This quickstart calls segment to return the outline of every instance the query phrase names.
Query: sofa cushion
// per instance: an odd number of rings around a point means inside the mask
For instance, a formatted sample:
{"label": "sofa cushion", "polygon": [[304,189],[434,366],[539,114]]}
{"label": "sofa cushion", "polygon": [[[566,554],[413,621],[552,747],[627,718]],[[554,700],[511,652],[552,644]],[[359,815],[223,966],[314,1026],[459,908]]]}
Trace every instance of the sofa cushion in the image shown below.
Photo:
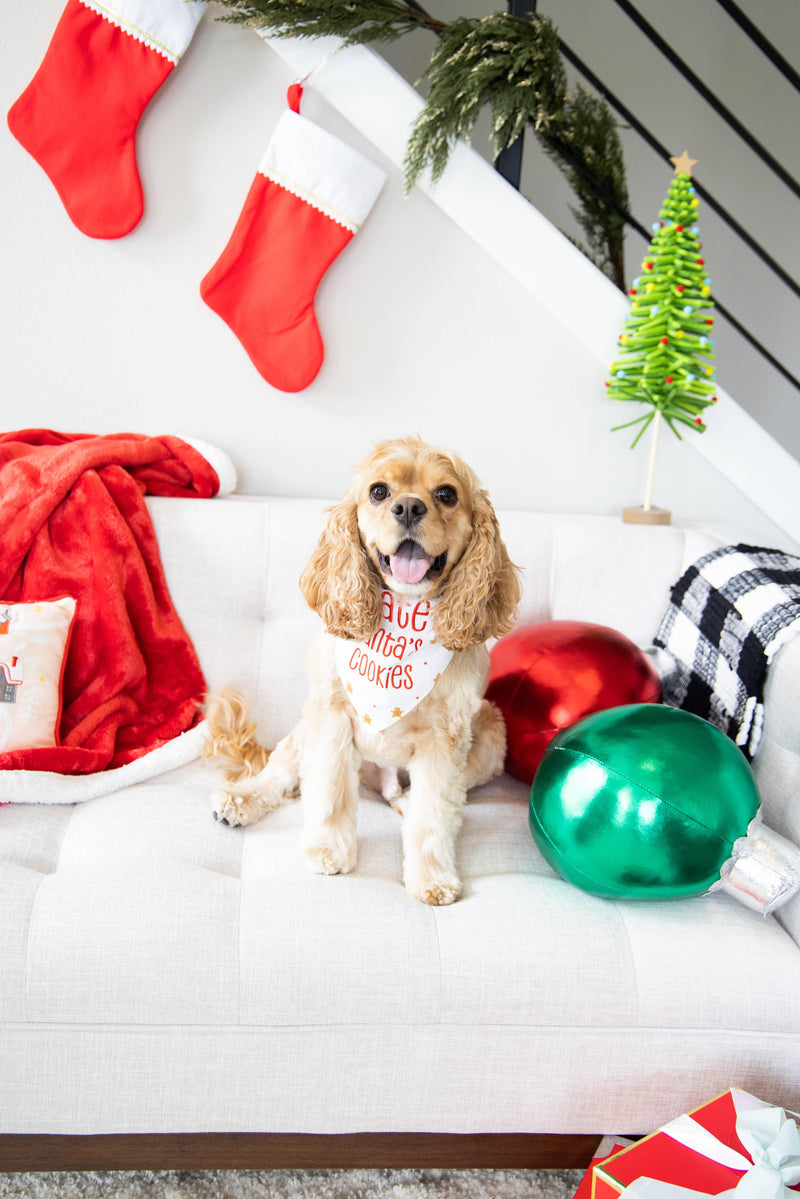
{"label": "sofa cushion", "polygon": [[[45,1131],[172,1131],[163,1123],[175,1104],[161,1075],[164,1045],[177,1077],[186,1077],[202,1043],[214,1061],[229,1037],[240,1054],[247,1029],[252,1053],[264,1060],[260,1091],[248,1067],[219,1073],[212,1091],[188,1104],[203,1127],[231,1131],[242,1114],[237,1092],[246,1076],[253,1108],[247,1126],[295,1131],[301,1095],[306,1131],[341,1131],[373,1126],[376,1096],[351,1092],[347,1078],[368,1068],[348,1058],[347,1046],[370,1044],[370,1072],[397,1073],[397,1036],[406,1044],[408,1079],[419,1088],[426,1070],[449,1067],[454,1088],[477,1091],[438,1117],[445,1129],[462,1132],[490,1097],[493,1127],[513,1129],[533,1103],[539,1130],[548,1129],[548,1092],[560,1086],[561,1059],[540,1060],[542,1038],[562,1038],[565,1054],[604,1038],[619,1056],[588,1060],[586,1069],[629,1079],[634,1064],[673,1081],[680,1062],[679,1099],[735,1080],[779,1090],[790,1059],[800,1068],[800,951],[774,919],[763,920],[724,895],[670,903],[611,902],[588,895],[556,877],[538,853],[527,827],[527,788],[506,776],[471,793],[458,849],[465,896],[450,908],[432,909],[410,901],[401,882],[401,819],[385,802],[365,791],[359,809],[359,863],[352,875],[330,878],[307,874],[298,854],[301,805],[289,805],[243,831],[220,826],[211,817],[209,773],[194,763],[159,779],[76,806],[0,808],[0,895],[5,945],[0,984],[0,1044],[27,1045],[28,1104],[9,1111],[8,1088],[0,1098],[0,1128],[28,1132],[44,1106],[62,1055],[83,1041],[87,1060],[93,1060],[100,1032],[121,1082],[119,1095],[105,1083],[102,1106],[73,1079],[73,1101]],[[315,1064],[317,1086],[291,1094],[272,1085],[272,1057],[302,1080]],[[610,1126],[640,1129],[635,1096],[623,1091],[607,1111]],[[692,1057],[699,1036],[726,1041],[711,1062]],[[534,1094],[518,1097],[507,1090],[511,1053],[514,1077],[526,1071]],[[408,1097],[380,1117],[393,1129],[409,1118]],[[342,1110],[331,1111],[329,1099],[341,1078]],[[142,1093],[129,1111],[131,1085]],[[579,1114],[574,1130],[591,1130]]]}

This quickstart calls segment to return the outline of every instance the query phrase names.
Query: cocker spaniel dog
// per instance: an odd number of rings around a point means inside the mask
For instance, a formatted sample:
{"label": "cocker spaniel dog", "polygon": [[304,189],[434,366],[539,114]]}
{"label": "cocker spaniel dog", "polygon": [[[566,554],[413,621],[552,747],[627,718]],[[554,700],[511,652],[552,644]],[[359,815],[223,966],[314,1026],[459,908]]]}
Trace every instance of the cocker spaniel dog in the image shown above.
{"label": "cocker spaniel dog", "polygon": [[209,708],[210,737],[206,753],[231,767],[225,789],[214,794],[216,819],[233,826],[249,824],[301,793],[304,813],[301,847],[308,868],[322,874],[348,873],[356,866],[356,817],[360,771],[390,799],[400,794],[396,771],[410,786],[397,805],[403,816],[404,885],[411,897],[428,904],[451,904],[460,894],[455,847],[467,791],[502,772],[506,735],[500,711],[483,698],[489,663],[486,641],[511,630],[520,596],[518,574],[501,539],[494,510],[472,470],[455,455],[411,438],[381,442],[360,466],[344,499],[330,510],[320,540],[300,578],[301,593],[326,626],[308,659],[311,689],[299,723],[268,756],[255,739],[242,700],[222,695]]}

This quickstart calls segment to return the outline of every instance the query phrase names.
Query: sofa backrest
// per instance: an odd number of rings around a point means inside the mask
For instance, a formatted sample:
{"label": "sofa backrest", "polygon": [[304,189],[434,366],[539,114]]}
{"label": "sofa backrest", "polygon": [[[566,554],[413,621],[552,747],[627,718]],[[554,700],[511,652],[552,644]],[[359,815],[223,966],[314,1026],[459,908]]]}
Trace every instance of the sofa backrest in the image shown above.
{"label": "sofa backrest", "polygon": [[[249,697],[268,745],[273,744],[295,723],[307,691],[302,659],[319,622],[306,606],[296,582],[318,538],[327,504],[316,500],[232,496],[209,501],[162,498],[148,499],[174,604],[196,646],[211,691],[232,683]],[[523,571],[524,596],[520,610],[520,623],[557,619],[585,620],[614,627],[644,648],[651,644],[667,605],[669,589],[690,562],[719,542],[711,533],[690,529],[625,525],[619,518],[596,516],[546,515],[515,511],[498,514],[508,552]]]}

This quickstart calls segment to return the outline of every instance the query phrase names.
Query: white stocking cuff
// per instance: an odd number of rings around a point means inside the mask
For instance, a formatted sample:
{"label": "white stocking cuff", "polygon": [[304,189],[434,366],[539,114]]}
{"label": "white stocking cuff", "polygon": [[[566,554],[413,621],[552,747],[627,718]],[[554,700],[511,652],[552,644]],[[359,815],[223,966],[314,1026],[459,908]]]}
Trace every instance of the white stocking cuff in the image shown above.
{"label": "white stocking cuff", "polygon": [[261,173],[343,226],[355,233],[368,215],[386,180],[386,173],[355,149],[292,110],[287,110],[280,118],[258,169]]}
{"label": "white stocking cuff", "polygon": [[187,48],[206,7],[204,0],[110,0],[106,3],[99,0],[79,0],[86,6],[108,21],[164,56],[176,64]]}

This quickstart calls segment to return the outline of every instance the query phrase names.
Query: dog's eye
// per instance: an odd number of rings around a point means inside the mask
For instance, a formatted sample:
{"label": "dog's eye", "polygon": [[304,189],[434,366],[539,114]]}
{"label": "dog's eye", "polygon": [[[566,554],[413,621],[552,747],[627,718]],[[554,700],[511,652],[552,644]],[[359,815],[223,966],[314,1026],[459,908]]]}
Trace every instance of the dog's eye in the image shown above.
{"label": "dog's eye", "polygon": [[441,486],[434,493],[434,497],[436,501],[446,506],[451,507],[457,503],[458,497],[456,490],[450,486]]}
{"label": "dog's eye", "polygon": [[386,500],[390,494],[387,486],[381,483],[379,483],[374,485],[370,488],[369,495],[371,501],[376,504],[380,504]]}

